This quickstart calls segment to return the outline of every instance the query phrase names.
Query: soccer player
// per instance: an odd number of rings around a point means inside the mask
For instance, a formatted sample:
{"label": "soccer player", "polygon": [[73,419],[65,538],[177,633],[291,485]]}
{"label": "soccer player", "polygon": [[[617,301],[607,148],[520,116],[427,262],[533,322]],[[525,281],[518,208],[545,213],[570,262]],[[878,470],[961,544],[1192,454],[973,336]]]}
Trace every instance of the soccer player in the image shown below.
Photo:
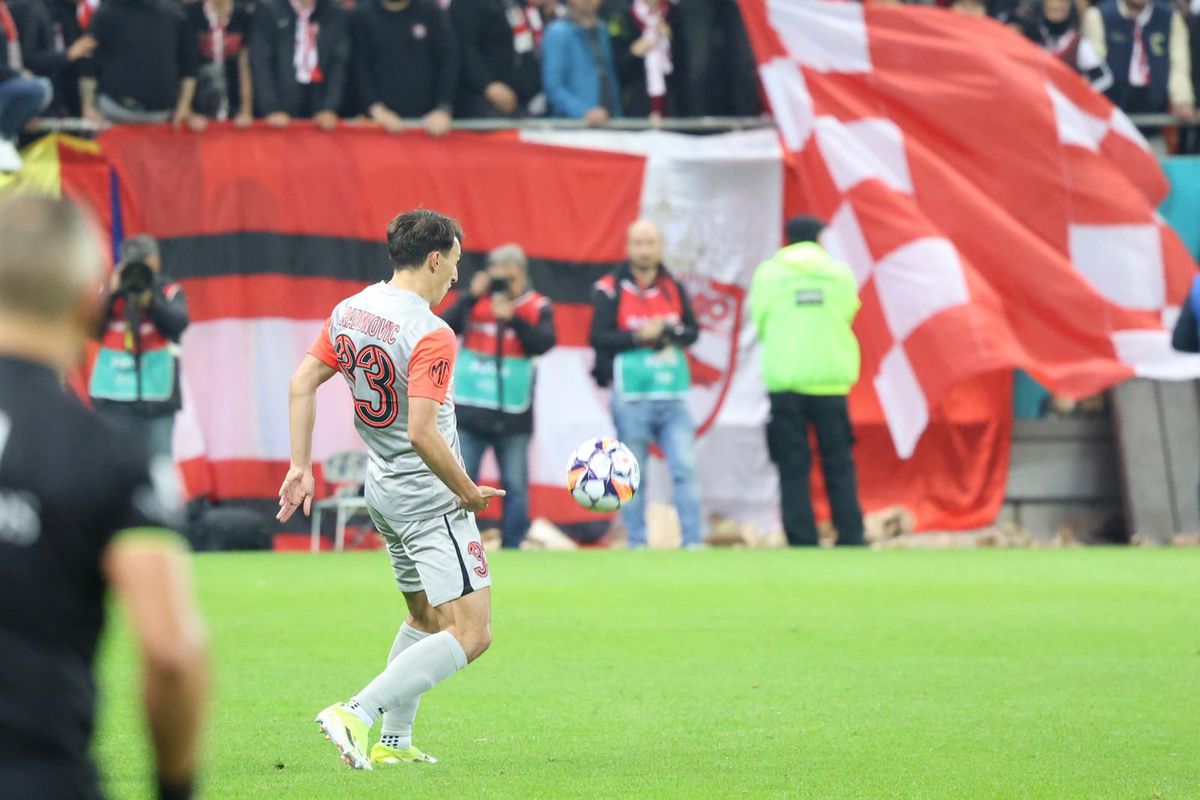
{"label": "soccer player", "polygon": [[101,280],[99,250],[78,210],[65,201],[25,196],[0,205],[0,465],[0,795],[7,798],[101,798],[96,772],[89,757],[95,706],[93,662],[104,618],[106,589],[113,588],[123,603],[142,656],[145,709],[157,757],[158,797],[175,800],[191,796],[208,675],[206,634],[196,608],[185,549],[171,527],[174,483],[169,459],[149,465],[135,443],[127,442],[65,392],[59,376],[77,362],[96,321]]}
{"label": "soccer player", "polygon": [[[412,728],[421,695],[480,656],[490,644],[490,575],[473,512],[486,508],[490,499],[505,492],[475,485],[463,468],[450,389],[456,341],[450,327],[431,312],[456,280],[463,234],[456,220],[430,210],[416,210],[396,216],[388,225],[388,252],[394,271],[391,281],[375,284],[338,304],[290,382],[291,466],[281,486],[279,520],[285,523],[299,507],[309,514],[315,488],[310,457],[318,387],[340,371],[353,393],[357,429],[370,451],[365,497],[374,523],[386,542],[396,579],[410,612],[395,638],[385,670],[349,701],[328,706],[316,720],[350,767],[371,770],[372,765],[436,761],[412,745]],[[382,739],[367,752],[369,730],[383,716]]]}

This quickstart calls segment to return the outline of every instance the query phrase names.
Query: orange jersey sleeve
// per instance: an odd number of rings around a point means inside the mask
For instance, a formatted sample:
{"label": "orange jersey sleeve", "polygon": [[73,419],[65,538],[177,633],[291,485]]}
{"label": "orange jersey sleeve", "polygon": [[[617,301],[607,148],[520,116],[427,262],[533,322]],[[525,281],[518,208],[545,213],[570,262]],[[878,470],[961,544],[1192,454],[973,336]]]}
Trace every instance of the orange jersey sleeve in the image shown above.
{"label": "orange jersey sleeve", "polygon": [[334,351],[330,335],[331,320],[327,318],[320,333],[307,352],[332,369],[338,369],[338,361]]}
{"label": "orange jersey sleeve", "polygon": [[414,348],[409,364],[408,375],[408,397],[421,397],[435,400],[439,403],[444,403],[450,386],[456,350],[456,338],[452,331],[447,328],[439,328],[420,339]]}

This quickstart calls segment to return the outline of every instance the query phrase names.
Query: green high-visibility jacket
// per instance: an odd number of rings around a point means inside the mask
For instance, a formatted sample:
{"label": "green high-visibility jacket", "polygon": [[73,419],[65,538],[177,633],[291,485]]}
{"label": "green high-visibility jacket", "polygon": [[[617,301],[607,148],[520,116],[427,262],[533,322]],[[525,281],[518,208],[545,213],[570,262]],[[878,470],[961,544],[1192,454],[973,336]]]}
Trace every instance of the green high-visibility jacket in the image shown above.
{"label": "green high-visibility jacket", "polygon": [[769,392],[791,392],[813,395],[845,395],[858,380],[860,371],[860,348],[851,326],[860,307],[855,276],[847,265],[834,259],[818,243],[804,242],[785,247],[756,270],[750,294],[751,317],[763,349],[762,363],[764,378]]}

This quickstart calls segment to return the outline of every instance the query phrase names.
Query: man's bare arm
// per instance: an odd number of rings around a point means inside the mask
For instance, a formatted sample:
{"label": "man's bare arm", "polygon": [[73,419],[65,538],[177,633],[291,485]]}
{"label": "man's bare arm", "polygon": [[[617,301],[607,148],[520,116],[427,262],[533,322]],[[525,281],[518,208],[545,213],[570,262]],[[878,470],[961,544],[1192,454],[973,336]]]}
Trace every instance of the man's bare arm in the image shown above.
{"label": "man's bare arm", "polygon": [[99,114],[96,101],[97,81],[95,77],[85,77],[80,79],[79,83],[81,103],[82,110],[86,116]]}
{"label": "man's bare arm", "polygon": [[280,511],[276,518],[285,523],[301,505],[306,515],[311,512],[311,505],[315,491],[315,484],[312,474],[312,439],[316,413],[316,389],[335,375],[336,371],[311,355],[306,355],[289,383],[289,418],[291,453],[291,464],[280,490]]}
{"label": "man's bare arm", "polygon": [[121,533],[106,550],[102,567],[109,583],[118,595],[139,649],[142,663],[143,703],[156,755],[158,781],[165,796],[189,796],[197,769],[200,737],[209,686],[208,636],[198,610],[186,550],[176,535],[166,530],[152,529]]}
{"label": "man's bare arm", "polygon": [[458,496],[460,507],[470,511],[477,511],[486,508],[489,497],[503,496],[504,492],[488,487],[478,487],[467,474],[437,427],[437,419],[440,403],[434,399],[409,396],[408,433],[414,449],[433,473]]}
{"label": "man's bare arm", "polygon": [[196,80],[193,76],[181,79],[177,101],[172,117],[174,124],[179,125],[189,121],[193,114],[193,101],[196,88]]}
{"label": "man's bare arm", "polygon": [[248,49],[243,49],[238,58],[238,68],[240,100],[240,108],[238,116],[248,120],[253,119],[253,83]]}

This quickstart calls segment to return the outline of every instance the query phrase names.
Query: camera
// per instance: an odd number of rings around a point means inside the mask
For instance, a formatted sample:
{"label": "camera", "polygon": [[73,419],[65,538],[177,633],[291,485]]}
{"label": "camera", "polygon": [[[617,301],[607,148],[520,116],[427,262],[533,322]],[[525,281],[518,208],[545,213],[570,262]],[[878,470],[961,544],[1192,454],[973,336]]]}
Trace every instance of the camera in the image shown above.
{"label": "camera", "polygon": [[488,295],[502,294],[511,298],[511,288],[508,280],[500,278],[493,278],[489,284]]}
{"label": "camera", "polygon": [[116,293],[121,294],[138,295],[152,287],[154,279],[154,273],[151,267],[143,262],[135,261],[126,264],[121,268]]}

